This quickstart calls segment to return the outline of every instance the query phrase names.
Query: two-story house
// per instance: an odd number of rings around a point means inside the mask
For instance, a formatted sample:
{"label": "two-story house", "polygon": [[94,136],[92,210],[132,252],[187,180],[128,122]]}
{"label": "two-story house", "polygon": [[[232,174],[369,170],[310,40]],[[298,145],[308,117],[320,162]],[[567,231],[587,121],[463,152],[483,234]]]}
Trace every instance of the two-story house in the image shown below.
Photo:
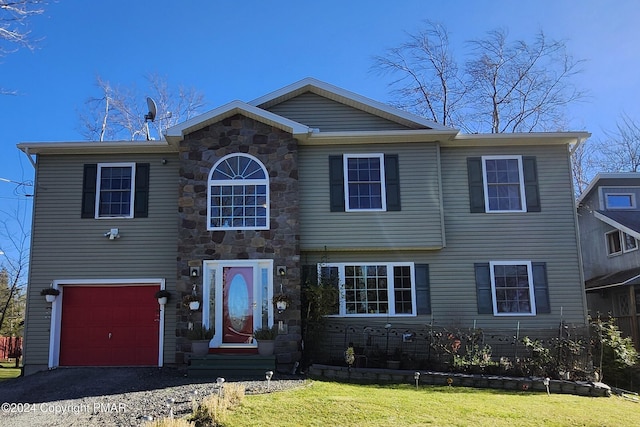
{"label": "two-story house", "polygon": [[[335,325],[458,325],[483,328],[557,328],[560,321],[584,325],[586,312],[568,148],[589,136],[583,132],[512,134],[466,134],[314,79],[306,79],[249,102],[235,101],[169,129],[162,141],[23,143],[18,145],[33,161],[36,177],[24,359],[26,373],[58,366],[99,365],[162,365],[182,362],[188,343],[184,338],[191,323],[201,322],[215,330],[209,352],[246,353],[256,350],[251,331],[261,326],[278,324],[277,362],[288,364],[300,359],[301,327],[300,293],[303,270],[313,275],[328,271],[338,278],[341,288],[332,321]],[[274,310],[271,298],[281,292],[293,297],[293,304],[282,312]],[[195,293],[203,304],[194,312],[182,303],[182,296]],[[163,288],[173,294],[166,305],[159,305],[153,294]],[[61,292],[51,304],[39,293],[50,286]]]}
{"label": "two-story house", "polygon": [[628,336],[632,337],[636,347],[640,349],[640,254],[638,250],[640,234],[640,173],[601,173],[596,176],[578,199],[578,210],[586,291],[588,308],[591,316],[602,315],[615,317],[621,330]]}

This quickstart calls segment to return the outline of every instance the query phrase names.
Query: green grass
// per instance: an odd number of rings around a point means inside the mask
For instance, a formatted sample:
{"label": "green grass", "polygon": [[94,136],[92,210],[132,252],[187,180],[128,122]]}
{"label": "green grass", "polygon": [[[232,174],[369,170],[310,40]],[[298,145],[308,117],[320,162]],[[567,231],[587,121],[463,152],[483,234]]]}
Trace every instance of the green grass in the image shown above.
{"label": "green grass", "polygon": [[422,387],[418,390],[408,385],[389,386],[345,384],[319,381],[314,381],[308,387],[270,394],[247,396],[241,406],[233,410],[225,423],[225,427],[254,426],[421,426],[587,426],[635,426],[639,422],[640,404],[617,397],[599,398],[526,392],[514,392],[456,387]]}
{"label": "green grass", "polygon": [[0,382],[5,380],[19,377],[21,373],[21,368],[15,368],[15,363],[11,362],[12,363],[2,362],[0,365]]}

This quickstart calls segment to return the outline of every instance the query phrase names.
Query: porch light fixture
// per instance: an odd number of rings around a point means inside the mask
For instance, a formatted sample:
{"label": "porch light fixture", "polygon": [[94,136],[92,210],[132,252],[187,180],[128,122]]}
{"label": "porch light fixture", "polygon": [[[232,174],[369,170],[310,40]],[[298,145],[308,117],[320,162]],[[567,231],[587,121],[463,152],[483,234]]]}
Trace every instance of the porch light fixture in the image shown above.
{"label": "porch light fixture", "polygon": [[113,228],[111,229],[105,233],[104,232],[104,237],[106,237],[110,240],[112,240],[116,239],[120,237],[119,230],[118,228]]}
{"label": "porch light fixture", "polygon": [[278,266],[277,268],[277,272],[278,276],[283,277],[285,277],[287,272],[287,270],[286,266]]}
{"label": "porch light fixture", "polygon": [[199,277],[200,275],[200,267],[190,267],[190,273],[189,273],[192,278]]}

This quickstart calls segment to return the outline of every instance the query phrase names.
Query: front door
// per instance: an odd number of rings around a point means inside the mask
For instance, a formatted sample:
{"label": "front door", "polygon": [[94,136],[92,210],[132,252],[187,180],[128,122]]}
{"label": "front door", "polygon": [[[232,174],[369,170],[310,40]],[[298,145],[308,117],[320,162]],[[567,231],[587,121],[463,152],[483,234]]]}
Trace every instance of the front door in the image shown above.
{"label": "front door", "polygon": [[272,296],[272,260],[263,261],[204,261],[203,288],[204,301],[203,312],[203,320],[206,325],[214,328],[214,337],[209,345],[214,348],[250,348],[256,345],[252,338],[253,331],[259,327],[273,325],[273,309],[270,303]]}
{"label": "front door", "polygon": [[254,311],[256,300],[254,293],[254,288],[253,267],[223,267],[223,281],[222,290],[223,296],[222,319],[222,344],[246,344],[252,342],[252,335],[254,328]]}

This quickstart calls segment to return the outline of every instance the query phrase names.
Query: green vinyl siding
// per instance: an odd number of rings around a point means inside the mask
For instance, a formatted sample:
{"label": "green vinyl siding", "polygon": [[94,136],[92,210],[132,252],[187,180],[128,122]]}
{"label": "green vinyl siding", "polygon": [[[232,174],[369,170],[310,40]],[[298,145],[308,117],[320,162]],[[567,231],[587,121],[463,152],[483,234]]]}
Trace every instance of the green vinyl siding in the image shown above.
{"label": "green vinyl siding", "polygon": [[[325,247],[342,250],[358,248],[367,248],[373,250],[382,250],[386,248],[440,248],[443,244],[438,168],[437,163],[438,156],[436,144],[391,145],[377,144],[370,148],[362,145],[354,146],[301,146],[299,150],[301,249],[311,250]],[[365,153],[369,152],[384,153],[388,155],[396,155],[400,181],[393,184],[400,190],[401,211],[358,212],[331,212],[330,188],[340,183],[330,183],[329,170],[330,157],[347,153]]]}
{"label": "green vinyl siding", "polygon": [[308,92],[268,108],[269,111],[313,128],[318,128],[322,132],[349,131],[403,130],[409,129],[402,125],[341,103],[334,101],[313,93]]}
{"label": "green vinyl siding", "polygon": [[[574,200],[566,145],[540,147],[533,146],[482,148],[477,147],[441,148],[441,159],[444,223],[446,234],[446,246],[438,250],[403,250],[401,245],[394,249],[372,231],[370,238],[378,245],[392,249],[374,251],[361,248],[350,251],[340,250],[339,242],[349,247],[348,226],[342,224],[342,212],[333,218],[328,208],[328,179],[324,177],[326,187],[323,201],[303,195],[302,212],[306,203],[311,203],[326,216],[326,250],[311,248],[303,234],[303,259],[310,263],[328,259],[332,262],[409,262],[429,265],[429,292],[432,314],[392,321],[395,328],[400,323],[422,329],[433,320],[435,325],[469,327],[492,328],[515,328],[518,324],[523,328],[556,328],[561,320],[569,323],[584,324],[586,311],[580,271],[574,211]],[[543,209],[539,212],[497,213],[471,213],[469,205],[469,186],[467,172],[467,158],[484,155],[519,155],[536,157],[539,197]],[[546,289],[535,290],[536,296],[549,301],[548,306],[540,309],[537,315],[528,317],[494,316],[492,312],[478,314],[475,265],[492,261],[522,261],[531,261],[534,267],[545,263]],[[411,153],[399,151],[402,200],[402,214],[415,208],[416,194],[436,195],[431,187],[431,177],[426,173],[431,167],[422,167],[423,177],[416,176],[428,156],[421,154],[417,145]],[[406,158],[416,171],[407,171],[416,185],[407,184]],[[412,221],[399,221],[402,225],[418,234],[424,231],[419,227],[407,227]],[[333,237],[333,223],[339,223],[343,235]],[[383,328],[386,319],[366,319],[370,323],[379,322]],[[394,233],[386,233],[384,237],[400,235],[403,231],[394,229]],[[360,244],[367,238],[363,228],[363,238],[355,242]],[[306,153],[300,157],[308,161]],[[391,237],[388,242],[398,243]],[[534,268],[534,275],[541,273]],[[410,236],[407,241],[415,242]]]}
{"label": "green vinyl siding", "polygon": [[[177,223],[177,160],[162,164],[162,159],[168,157],[167,153],[160,155],[72,155],[38,156],[36,168],[36,191],[32,234],[28,308],[29,314],[26,329],[25,363],[35,365],[48,364],[50,317],[36,315],[47,312],[48,305],[38,292],[55,280],[68,279],[115,279],[164,279],[168,290],[175,292]],[[82,219],[84,165],[106,162],[126,162],[149,163],[148,218]],[[165,312],[164,363],[173,363],[175,351],[175,309],[169,303]],[[118,228],[121,238],[110,241],[103,235],[112,228]]]}

